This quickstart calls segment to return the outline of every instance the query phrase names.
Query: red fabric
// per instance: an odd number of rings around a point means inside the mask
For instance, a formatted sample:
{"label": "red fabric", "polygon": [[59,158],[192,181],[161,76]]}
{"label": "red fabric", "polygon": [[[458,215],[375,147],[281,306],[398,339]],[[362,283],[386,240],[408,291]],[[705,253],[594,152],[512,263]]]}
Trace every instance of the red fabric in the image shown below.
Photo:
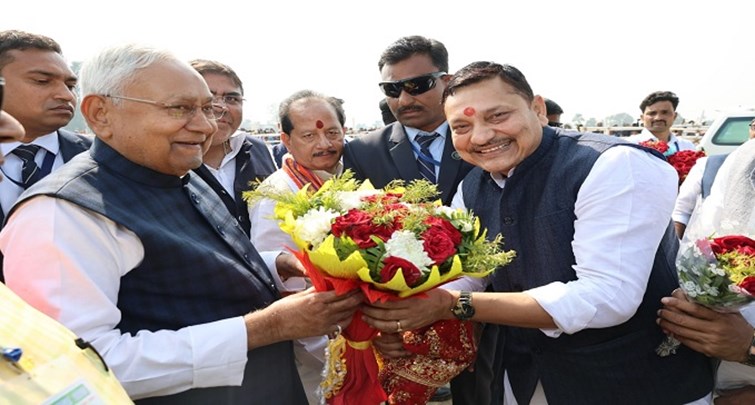
{"label": "red fabric", "polygon": [[[366,405],[377,404],[387,400],[387,395],[383,390],[378,378],[378,366],[374,351],[371,346],[365,350],[358,350],[347,344],[345,354],[347,373],[341,391],[335,396],[328,400],[328,404],[339,405],[362,404]],[[334,290],[339,294],[343,294],[358,288],[364,289],[365,283],[352,279],[340,279],[328,276],[319,271],[311,262],[306,254],[299,252],[293,252],[305,267],[314,287],[318,291],[327,291]],[[354,342],[361,342],[370,341],[379,333],[363,321],[361,311],[357,311],[348,327],[343,330],[342,335],[348,340]]]}

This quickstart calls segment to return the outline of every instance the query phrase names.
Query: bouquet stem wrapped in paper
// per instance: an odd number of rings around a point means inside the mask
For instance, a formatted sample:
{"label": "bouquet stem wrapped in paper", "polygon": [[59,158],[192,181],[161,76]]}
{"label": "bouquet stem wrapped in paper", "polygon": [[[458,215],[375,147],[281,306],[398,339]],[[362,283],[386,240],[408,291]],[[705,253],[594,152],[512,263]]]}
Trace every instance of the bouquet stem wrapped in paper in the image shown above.
{"label": "bouquet stem wrapped in paper", "polygon": [[[392,182],[383,190],[375,190],[369,182],[361,183],[353,179],[350,171],[341,176],[328,180],[316,192],[310,192],[306,186],[296,194],[258,187],[251,196],[276,200],[275,214],[282,230],[290,235],[298,248],[296,253],[317,291],[334,290],[341,294],[359,288],[369,302],[386,302],[422,293],[461,276],[483,277],[512,260],[514,253],[500,251],[501,235],[489,240],[472,213],[442,206],[435,198],[438,194],[435,186],[425,181],[415,181],[405,187],[401,181]],[[445,321],[404,334],[405,348],[416,355],[403,359],[381,359],[373,349],[371,342],[378,332],[363,321],[358,310],[348,327],[328,345],[326,367],[321,385],[322,398],[331,404],[377,404],[390,398],[391,403],[425,403],[435,390],[471,364],[477,354],[470,322]]]}

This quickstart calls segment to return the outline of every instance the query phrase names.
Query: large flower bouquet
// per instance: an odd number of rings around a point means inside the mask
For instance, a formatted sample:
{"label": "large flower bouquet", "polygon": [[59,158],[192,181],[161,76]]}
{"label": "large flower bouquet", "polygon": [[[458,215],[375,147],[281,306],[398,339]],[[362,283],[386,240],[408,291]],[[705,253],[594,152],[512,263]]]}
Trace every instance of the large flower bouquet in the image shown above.
{"label": "large flower bouquet", "polygon": [[[290,235],[298,248],[295,253],[305,267],[314,287],[319,291],[332,290],[342,293],[359,288],[370,302],[393,300],[422,293],[461,276],[483,277],[512,260],[514,252],[501,252],[502,237],[487,238],[486,232],[480,229],[479,220],[470,212],[443,207],[436,199],[437,191],[433,184],[418,180],[406,186],[398,180],[380,190],[374,189],[368,182],[360,183],[348,171],[341,176],[328,180],[314,193],[306,187],[295,193],[259,187],[251,193],[251,198],[269,198],[276,201],[275,214],[282,230]],[[331,404],[377,404],[389,398],[392,403],[425,403],[435,390],[471,364],[477,354],[471,322],[443,321],[429,327],[404,333],[405,348],[415,354],[408,359],[383,359],[372,349],[371,341],[379,332],[363,322],[361,313],[357,311],[348,327],[328,345],[321,395]]]}
{"label": "large flower bouquet", "polygon": [[665,156],[669,164],[671,164],[677,172],[679,177],[679,184],[682,183],[697,160],[701,157],[707,156],[703,151],[699,151],[687,150],[679,151],[670,148],[666,142],[660,141],[645,141],[640,143],[640,145],[657,150]]}
{"label": "large flower bouquet", "polygon": [[[717,311],[726,312],[735,311],[755,300],[755,240],[743,235],[729,235],[720,237],[692,239],[683,243],[678,253],[676,263],[681,287],[692,301],[706,306]],[[657,353],[663,356],[674,353],[679,344],[672,336],[659,346]]]}

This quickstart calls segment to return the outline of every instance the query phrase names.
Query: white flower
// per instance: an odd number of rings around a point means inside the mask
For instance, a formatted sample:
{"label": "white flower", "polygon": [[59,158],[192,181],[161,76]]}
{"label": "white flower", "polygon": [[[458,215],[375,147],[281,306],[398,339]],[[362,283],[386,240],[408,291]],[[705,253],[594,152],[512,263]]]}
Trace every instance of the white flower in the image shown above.
{"label": "white flower", "polygon": [[382,193],[380,190],[361,190],[359,191],[338,192],[337,197],[342,210],[345,212],[351,209],[361,207],[363,203],[362,198]]}
{"label": "white flower", "polygon": [[320,245],[330,232],[332,223],[340,214],[330,209],[319,208],[309,210],[306,214],[296,219],[294,232],[299,238],[312,245],[315,249]]}
{"label": "white flower", "polygon": [[412,263],[420,270],[425,270],[434,263],[424,250],[422,241],[417,239],[411,231],[400,230],[394,232],[389,240],[385,244],[386,252],[386,256],[395,256],[406,260]]}
{"label": "white flower", "polygon": [[711,272],[719,276],[726,276],[726,273],[724,269],[720,267],[715,264],[710,264],[710,266],[709,268]]}
{"label": "white flower", "polygon": [[697,292],[697,287],[695,283],[691,281],[687,281],[682,284],[682,287],[685,291],[690,297],[695,297],[698,295]]}

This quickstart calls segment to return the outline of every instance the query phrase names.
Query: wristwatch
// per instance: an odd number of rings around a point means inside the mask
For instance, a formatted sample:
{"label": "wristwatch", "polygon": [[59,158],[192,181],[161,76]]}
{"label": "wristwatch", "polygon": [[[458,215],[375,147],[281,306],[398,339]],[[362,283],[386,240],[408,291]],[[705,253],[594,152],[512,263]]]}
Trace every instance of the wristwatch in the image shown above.
{"label": "wristwatch", "polygon": [[456,318],[463,321],[469,320],[473,317],[475,313],[475,309],[472,304],[472,299],[471,292],[467,291],[461,291],[459,297],[451,311]]}
{"label": "wristwatch", "polygon": [[751,367],[755,367],[755,333],[754,335],[749,348],[748,348],[746,360],[740,363]]}

